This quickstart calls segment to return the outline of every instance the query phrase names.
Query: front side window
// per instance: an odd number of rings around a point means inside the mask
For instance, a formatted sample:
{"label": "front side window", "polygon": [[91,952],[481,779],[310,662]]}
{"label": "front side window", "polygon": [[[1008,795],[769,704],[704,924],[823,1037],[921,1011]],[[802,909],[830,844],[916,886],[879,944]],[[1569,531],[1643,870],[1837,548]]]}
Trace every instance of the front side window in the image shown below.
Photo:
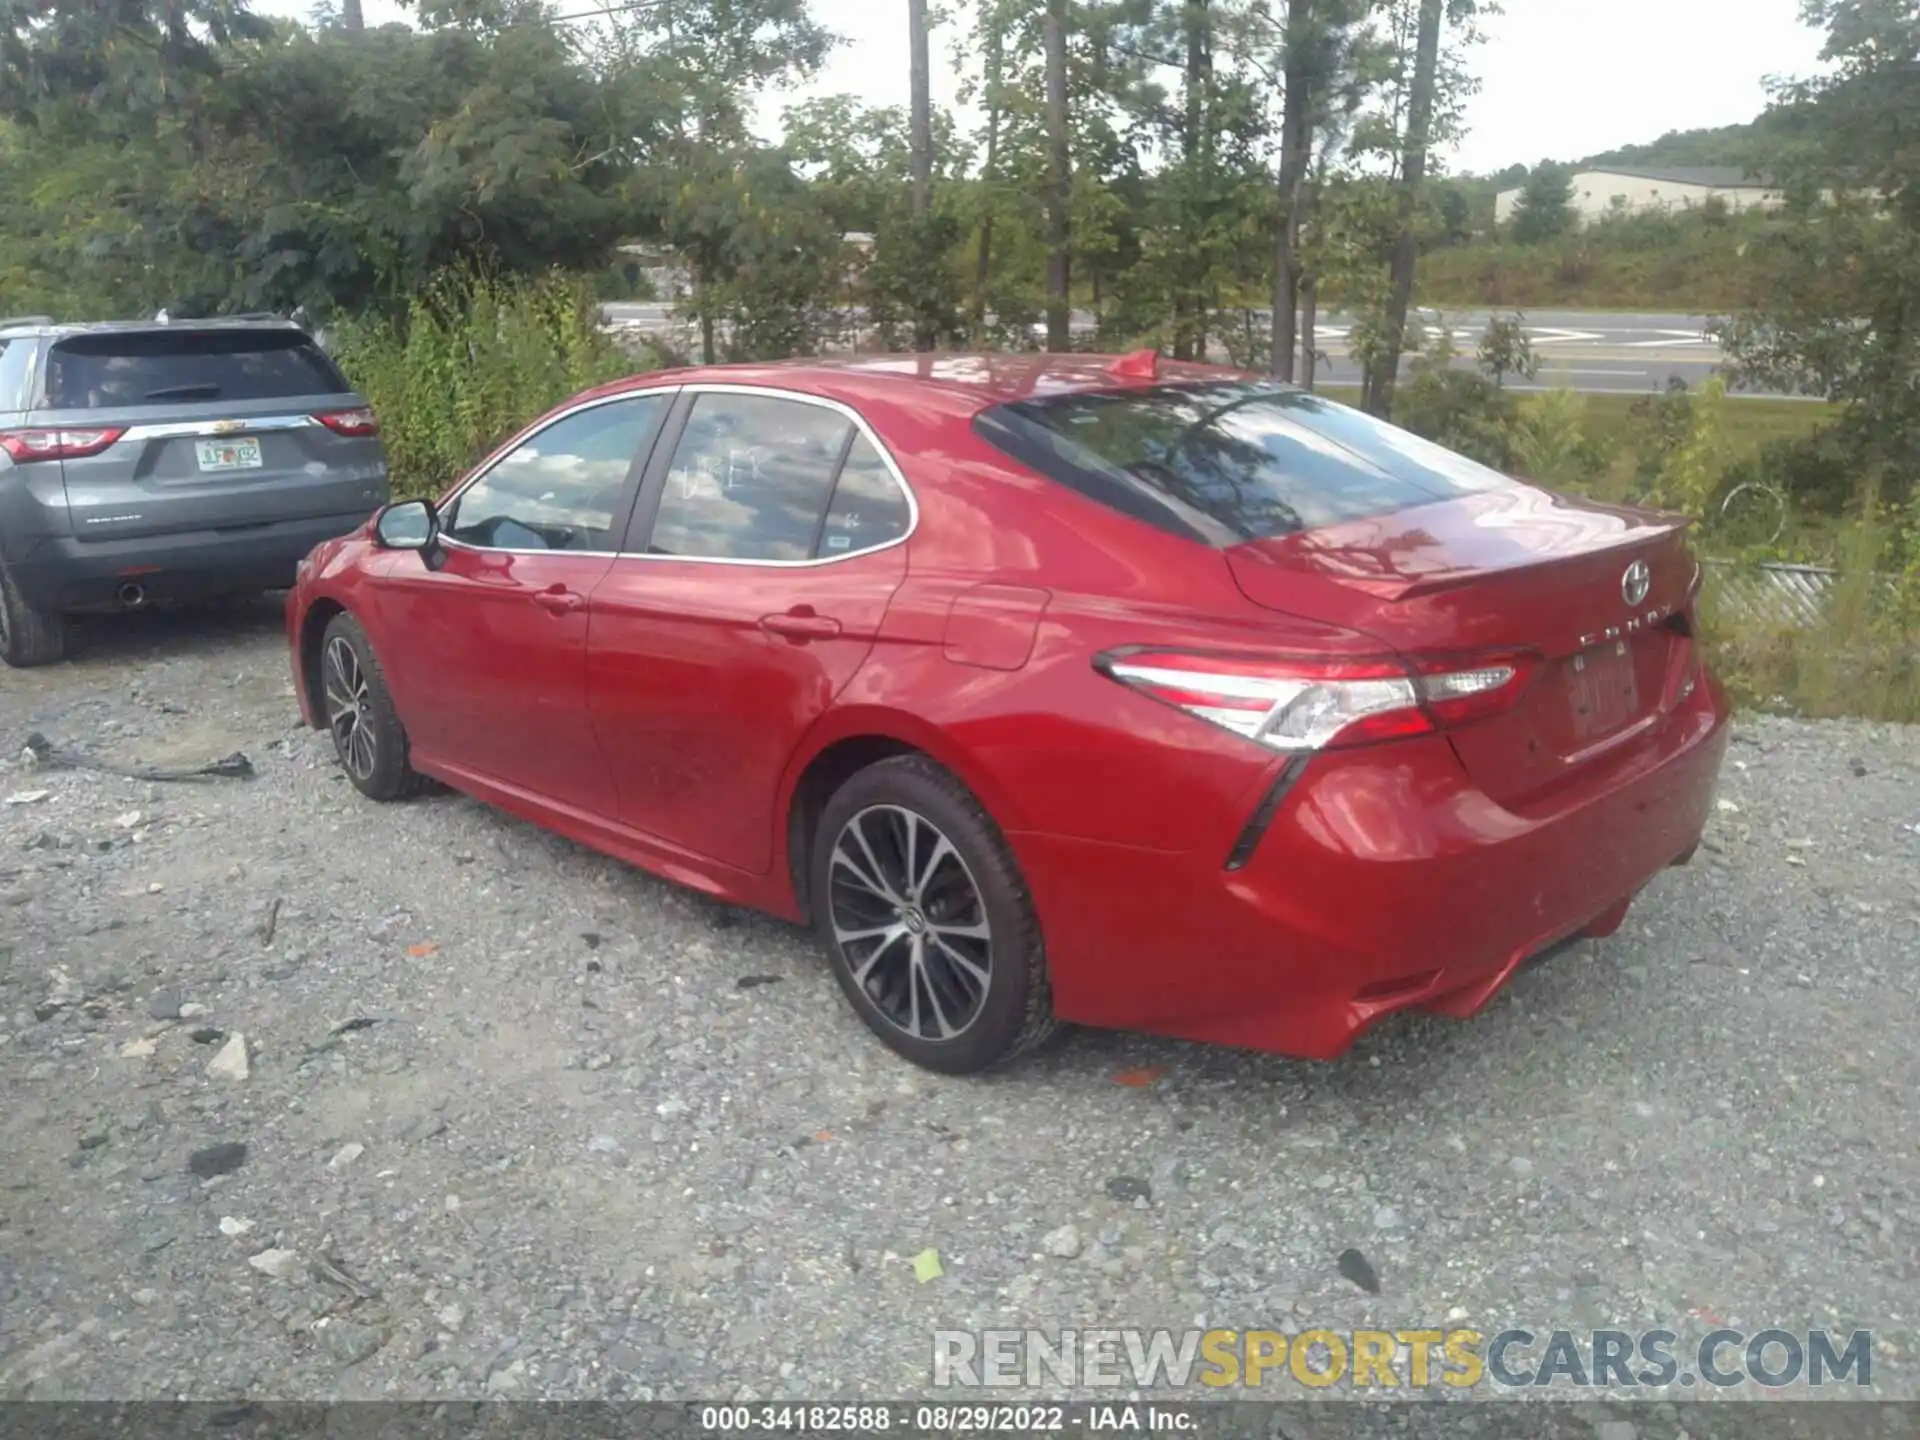
{"label": "front side window", "polygon": [[633,396],[588,407],[560,418],[512,449],[460,495],[443,521],[444,534],[456,541],[476,547],[517,550],[608,551],[616,549],[613,529],[633,464],[660,421],[668,397],[656,394]]}
{"label": "front side window", "polygon": [[1178,534],[1221,546],[1285,535],[1512,485],[1505,476],[1388,424],[1308,393],[1259,382],[1227,381],[1105,393],[1082,393],[1003,405],[983,413],[974,423],[983,436],[1031,469],[1118,509]]}
{"label": "front side window", "polygon": [[660,556],[769,562],[796,562],[849,555],[898,539],[907,529],[908,501],[881,454],[843,413],[821,405],[770,396],[708,392],[697,395],[672,458],[648,550]]}

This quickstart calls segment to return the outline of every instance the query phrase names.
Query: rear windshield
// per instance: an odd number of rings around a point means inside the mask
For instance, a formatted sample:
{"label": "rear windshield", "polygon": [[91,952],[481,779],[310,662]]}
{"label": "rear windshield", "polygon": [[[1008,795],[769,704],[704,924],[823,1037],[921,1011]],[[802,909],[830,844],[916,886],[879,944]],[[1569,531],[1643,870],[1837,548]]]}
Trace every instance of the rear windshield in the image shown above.
{"label": "rear windshield", "polygon": [[1513,485],[1499,473],[1364,414],[1310,394],[1261,381],[1226,381],[1109,393],[1081,393],[996,406],[975,419],[978,432],[1021,463],[1110,506],[1172,532],[1220,546],[1274,537]]}
{"label": "rear windshield", "polygon": [[350,389],[330,360],[305,336],[296,332],[226,331],[181,331],[86,335],[62,341],[50,353],[47,380],[47,406],[54,409],[96,409],[337,395]]}

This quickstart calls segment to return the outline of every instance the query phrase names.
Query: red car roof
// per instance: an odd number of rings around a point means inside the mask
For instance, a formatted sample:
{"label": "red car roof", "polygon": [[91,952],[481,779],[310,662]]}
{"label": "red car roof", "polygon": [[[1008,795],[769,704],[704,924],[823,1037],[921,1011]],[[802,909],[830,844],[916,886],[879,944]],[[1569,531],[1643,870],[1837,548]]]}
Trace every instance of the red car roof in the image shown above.
{"label": "red car roof", "polygon": [[1116,372],[1122,358],[1100,354],[893,354],[685,368],[630,377],[600,388],[596,395],[661,385],[712,382],[790,389],[852,404],[866,398],[900,403],[910,392],[924,403],[937,403],[952,416],[968,417],[994,405],[1039,396],[1080,392],[1142,389],[1168,381],[1218,379],[1243,374],[1223,367],[1160,360],[1149,375],[1141,357],[1125,357],[1130,363]]}

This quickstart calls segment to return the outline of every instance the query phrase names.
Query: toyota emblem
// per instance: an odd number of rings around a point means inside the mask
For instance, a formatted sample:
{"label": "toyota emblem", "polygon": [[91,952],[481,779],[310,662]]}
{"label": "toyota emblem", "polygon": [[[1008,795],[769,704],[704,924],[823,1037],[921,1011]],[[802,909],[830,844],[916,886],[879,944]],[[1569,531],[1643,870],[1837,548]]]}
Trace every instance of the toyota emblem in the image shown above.
{"label": "toyota emblem", "polygon": [[1621,582],[1621,594],[1628,607],[1638,607],[1647,597],[1651,588],[1651,573],[1649,565],[1644,561],[1635,561],[1624,571]]}

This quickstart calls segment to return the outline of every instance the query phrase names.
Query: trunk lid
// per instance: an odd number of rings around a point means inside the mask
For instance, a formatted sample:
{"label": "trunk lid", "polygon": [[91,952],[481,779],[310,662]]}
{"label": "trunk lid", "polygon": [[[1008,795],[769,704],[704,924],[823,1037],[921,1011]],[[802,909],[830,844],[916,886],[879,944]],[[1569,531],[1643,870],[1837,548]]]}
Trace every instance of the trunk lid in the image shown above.
{"label": "trunk lid", "polygon": [[1538,657],[1537,669],[1514,707],[1448,732],[1454,748],[1475,782],[1500,803],[1520,803],[1632,740],[1680,701],[1694,668],[1690,602],[1697,573],[1681,517],[1591,503],[1518,485],[1231,547],[1226,559],[1243,594],[1260,606],[1362,631],[1402,655],[1520,649]]}
{"label": "trunk lid", "polygon": [[120,439],[99,453],[60,461],[74,532],[82,541],[123,539],[199,530],[240,530],[277,523],[369,512],[387,497],[386,458],[380,437],[338,434],[314,417],[364,409],[365,403],[306,335],[290,327],[174,327],[87,333],[57,342],[50,353],[45,399],[32,418],[38,427],[118,428]]}

